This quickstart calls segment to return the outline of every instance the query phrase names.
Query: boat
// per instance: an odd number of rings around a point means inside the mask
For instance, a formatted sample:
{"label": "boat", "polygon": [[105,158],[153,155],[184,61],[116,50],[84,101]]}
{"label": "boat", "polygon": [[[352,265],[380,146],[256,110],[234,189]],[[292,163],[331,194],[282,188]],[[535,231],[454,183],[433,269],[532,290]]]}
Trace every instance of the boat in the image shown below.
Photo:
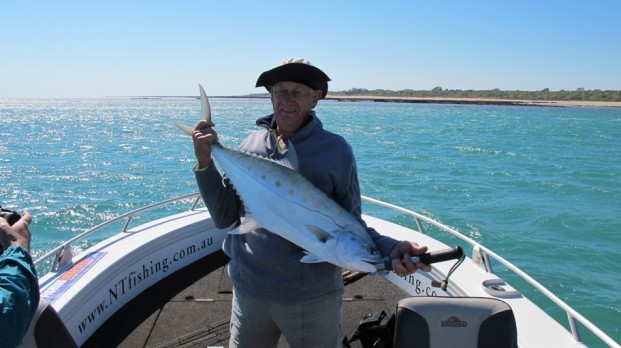
{"label": "boat", "polygon": [[[230,306],[232,287],[226,271],[228,259],[220,248],[229,229],[217,229],[197,192],[156,203],[111,219],[68,240],[34,261],[40,276],[41,305],[22,346],[50,346],[54,342],[69,342],[81,347],[224,347],[228,345]],[[390,271],[373,274],[344,271],[343,279],[346,285],[343,300],[343,331],[350,338],[361,332],[362,324],[376,317],[382,319],[393,318],[398,303],[410,298],[432,299],[439,298],[454,298],[458,302],[471,298],[500,300],[509,306],[514,316],[518,347],[586,347],[581,335],[586,333],[595,346],[620,347],[618,343],[525,272],[496,253],[456,230],[419,213],[368,197],[363,197],[364,202],[407,218],[398,223],[375,216],[363,214],[363,218],[369,226],[398,240],[414,240],[433,251],[453,249],[455,244],[463,248],[467,254],[460,264],[453,262],[434,263],[431,273],[418,272],[403,278]],[[548,299],[554,309],[537,305],[517,283],[530,287]],[[494,272],[495,267],[502,267],[504,272],[510,274],[511,283]],[[555,318],[550,312],[564,313],[566,320]],[[364,346],[362,340],[350,342],[352,347]],[[445,289],[437,284],[448,279]],[[465,326],[453,319],[450,325]],[[52,315],[40,315],[42,311],[52,311]],[[286,342],[282,338],[279,346],[286,347]],[[97,236],[107,230],[108,237]]]}

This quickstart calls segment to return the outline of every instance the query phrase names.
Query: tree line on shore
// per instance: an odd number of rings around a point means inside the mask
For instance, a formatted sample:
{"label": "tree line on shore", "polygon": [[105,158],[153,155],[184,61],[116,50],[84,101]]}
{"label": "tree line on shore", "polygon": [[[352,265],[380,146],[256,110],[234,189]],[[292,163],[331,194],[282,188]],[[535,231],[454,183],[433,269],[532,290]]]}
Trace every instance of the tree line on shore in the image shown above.
{"label": "tree line on shore", "polygon": [[417,90],[407,89],[395,91],[391,90],[379,89],[370,90],[362,88],[354,88],[344,91],[329,92],[332,94],[347,95],[358,95],[404,97],[422,97],[465,98],[484,98],[505,99],[528,100],[548,100],[581,101],[621,101],[621,90],[587,90],[583,88],[578,88],[573,91],[568,90],[552,91],[547,88],[537,91],[502,90],[498,89],[484,90],[472,90],[444,89],[438,86],[430,90]]}

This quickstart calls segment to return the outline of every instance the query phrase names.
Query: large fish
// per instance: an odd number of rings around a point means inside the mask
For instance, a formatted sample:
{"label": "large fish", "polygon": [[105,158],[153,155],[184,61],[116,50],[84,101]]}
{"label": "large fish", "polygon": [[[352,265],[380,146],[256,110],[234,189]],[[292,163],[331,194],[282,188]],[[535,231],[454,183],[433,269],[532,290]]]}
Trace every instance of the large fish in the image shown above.
{"label": "large fish", "polygon": [[[328,262],[353,271],[370,272],[378,271],[376,265],[381,262],[381,256],[373,241],[362,224],[353,216],[288,165],[248,153],[239,151],[214,143],[212,147],[212,154],[234,186],[242,201],[247,212],[251,213],[252,219],[245,219],[239,229],[235,233],[246,233],[260,226],[286,239],[304,249],[308,253],[299,261],[308,263],[321,262]],[[201,119],[211,120],[210,106],[203,88],[199,85],[201,100]],[[178,127],[190,135],[195,128],[175,122]]]}

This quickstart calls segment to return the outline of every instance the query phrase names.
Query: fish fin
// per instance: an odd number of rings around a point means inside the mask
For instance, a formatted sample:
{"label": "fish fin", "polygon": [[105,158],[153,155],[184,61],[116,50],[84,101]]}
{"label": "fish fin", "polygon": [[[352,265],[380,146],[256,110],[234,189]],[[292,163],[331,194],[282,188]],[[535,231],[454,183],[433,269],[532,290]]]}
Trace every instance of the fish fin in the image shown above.
{"label": "fish fin", "polygon": [[[201,105],[201,109],[200,120],[211,120],[211,114],[210,105],[207,97],[203,87],[199,84],[200,97]],[[179,122],[175,122],[175,125],[183,131],[191,135],[193,134],[195,127],[188,126]]]}
{"label": "fish fin", "polygon": [[325,243],[334,237],[329,233],[316,226],[312,225],[305,225],[305,226],[311,233],[317,237],[317,239],[323,243]]}
{"label": "fish fin", "polygon": [[292,170],[295,170],[290,161],[286,158],[281,158],[283,159],[275,160],[271,160],[274,162],[282,166]]}
{"label": "fish fin", "polygon": [[300,261],[300,262],[305,263],[315,263],[326,262],[325,260],[321,259],[315,255],[313,254],[308,253],[308,254],[301,258]]}
{"label": "fish fin", "polygon": [[234,229],[229,232],[231,234],[243,234],[254,231],[258,228],[258,226],[255,219],[251,218],[241,218],[241,223],[238,227]]}
{"label": "fish fin", "polygon": [[200,97],[201,105],[201,112],[200,119],[203,120],[211,120],[211,114],[210,105],[207,97],[203,87],[199,84]]}
{"label": "fish fin", "polygon": [[195,128],[181,123],[179,122],[175,122],[175,125],[183,131],[191,135],[193,134],[194,129]]}

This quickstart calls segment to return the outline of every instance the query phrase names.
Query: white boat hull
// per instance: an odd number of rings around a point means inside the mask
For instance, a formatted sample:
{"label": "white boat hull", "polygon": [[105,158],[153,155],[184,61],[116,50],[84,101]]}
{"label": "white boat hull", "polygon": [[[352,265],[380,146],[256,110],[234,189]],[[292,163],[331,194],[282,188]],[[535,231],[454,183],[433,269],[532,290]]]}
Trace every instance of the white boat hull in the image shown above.
{"label": "white boat hull", "polygon": [[124,305],[145,290],[176,271],[220,249],[226,232],[215,228],[208,213],[204,209],[166,217],[118,234],[86,250],[75,258],[73,263],[64,266],[58,272],[48,274],[40,279],[41,298],[51,304],[61,317],[78,346],[85,342],[107,319]]}
{"label": "white boat hull", "polygon": [[[216,229],[206,209],[199,209],[172,215],[150,222],[117,234],[89,248],[73,258],[71,262],[40,278],[41,297],[55,308],[76,343],[80,346],[117,311],[148,288],[188,265],[220,250],[227,231]],[[455,244],[467,243],[474,245],[473,257],[467,257],[461,266],[452,273],[446,291],[432,285],[432,281],[444,281],[454,262],[445,262],[434,264],[432,273],[418,272],[405,278],[392,273],[381,275],[411,296],[489,297],[499,299],[510,305],[516,318],[519,347],[584,347],[575,329],[568,330],[520,292],[492,272],[488,256],[499,257],[470,239],[460,235]],[[367,224],[381,233],[399,240],[411,240],[428,246],[431,251],[453,248],[428,235],[400,225],[370,216],[362,215]],[[570,322],[577,319],[612,348],[620,346],[552,294],[551,299],[567,312]],[[414,218],[421,231],[421,220],[432,224],[436,223],[415,213],[401,210]],[[540,285],[533,280],[525,279],[536,287]],[[516,267],[513,272],[525,278]],[[62,253],[61,249],[56,249],[57,255]],[[548,290],[539,288],[545,295]],[[446,232],[451,229],[442,225]],[[134,217],[128,213],[127,218]],[[459,233],[453,230],[449,233]]]}

